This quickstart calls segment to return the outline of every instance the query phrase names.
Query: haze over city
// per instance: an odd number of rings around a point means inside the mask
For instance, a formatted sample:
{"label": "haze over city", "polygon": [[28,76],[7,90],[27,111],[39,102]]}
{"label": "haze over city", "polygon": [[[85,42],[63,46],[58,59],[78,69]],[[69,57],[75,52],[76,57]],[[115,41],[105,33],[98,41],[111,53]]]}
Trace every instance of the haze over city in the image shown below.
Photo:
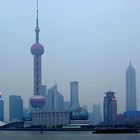
{"label": "haze over city", "polygon": [[[140,100],[140,87],[139,89],[140,81],[140,65],[139,61],[140,43],[140,0],[131,1],[133,0],[105,0],[107,1],[99,0],[81,0],[73,1],[75,0],[68,1],[62,0],[58,1],[56,0],[46,1],[40,0],[39,23],[41,28],[40,35],[40,40],[46,50],[42,58],[42,83],[49,88],[54,85],[56,80],[59,90],[65,98],[65,100],[69,100],[70,90],[69,92],[70,81],[79,81],[79,97],[80,105],[88,104],[90,111],[93,103],[99,103],[102,105],[104,93],[110,89],[117,93],[116,95],[118,103],[118,112],[121,112],[125,110],[125,71],[131,59],[132,64],[136,70],[137,86],[137,100]],[[8,96],[12,94],[21,95],[24,100],[24,106],[28,106],[29,99],[33,94],[33,59],[29,49],[34,42],[35,38],[34,30],[35,26],[35,4],[34,0],[28,1],[27,0],[21,1],[16,0],[12,1],[4,0],[6,1],[0,1],[0,15],[1,19],[0,34],[1,41],[0,42],[1,49],[0,54],[0,62],[1,66],[0,75],[0,89],[6,101],[6,111],[8,108]],[[140,109],[140,104],[138,101],[138,109]]]}

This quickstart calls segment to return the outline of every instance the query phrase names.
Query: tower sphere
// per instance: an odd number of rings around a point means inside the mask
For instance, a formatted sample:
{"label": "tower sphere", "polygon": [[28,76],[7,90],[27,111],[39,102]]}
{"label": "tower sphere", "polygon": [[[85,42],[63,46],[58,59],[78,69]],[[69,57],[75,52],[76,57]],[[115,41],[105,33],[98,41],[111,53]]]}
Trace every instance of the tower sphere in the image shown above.
{"label": "tower sphere", "polygon": [[34,55],[42,55],[44,52],[44,48],[40,43],[36,43],[32,45],[31,48],[31,53]]}
{"label": "tower sphere", "polygon": [[33,108],[42,108],[45,104],[45,98],[43,96],[39,95],[34,95],[34,96],[30,98],[30,103]]}

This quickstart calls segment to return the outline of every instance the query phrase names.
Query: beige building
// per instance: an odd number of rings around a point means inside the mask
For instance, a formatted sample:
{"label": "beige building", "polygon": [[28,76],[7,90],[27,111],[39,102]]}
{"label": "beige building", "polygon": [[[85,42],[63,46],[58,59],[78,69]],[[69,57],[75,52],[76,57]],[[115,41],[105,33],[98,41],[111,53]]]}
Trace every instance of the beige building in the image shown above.
{"label": "beige building", "polygon": [[38,126],[43,125],[41,126],[49,128],[53,127],[56,127],[61,125],[65,126],[69,125],[69,112],[65,111],[59,112],[54,111],[56,112],[52,111],[36,111],[38,112],[33,112],[32,115],[32,125],[34,126]]}

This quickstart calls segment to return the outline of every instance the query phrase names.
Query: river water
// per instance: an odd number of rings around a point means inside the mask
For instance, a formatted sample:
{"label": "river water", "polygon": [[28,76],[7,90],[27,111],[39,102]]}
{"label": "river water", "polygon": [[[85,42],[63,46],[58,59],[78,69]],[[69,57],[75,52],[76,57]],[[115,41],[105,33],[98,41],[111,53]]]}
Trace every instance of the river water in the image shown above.
{"label": "river water", "polygon": [[84,131],[85,132],[79,131],[75,131],[67,132],[69,131],[51,132],[45,132],[41,133],[40,131],[35,132],[27,131],[29,132],[21,131],[0,131],[0,140],[140,140],[140,134],[92,134],[92,132],[88,132]]}

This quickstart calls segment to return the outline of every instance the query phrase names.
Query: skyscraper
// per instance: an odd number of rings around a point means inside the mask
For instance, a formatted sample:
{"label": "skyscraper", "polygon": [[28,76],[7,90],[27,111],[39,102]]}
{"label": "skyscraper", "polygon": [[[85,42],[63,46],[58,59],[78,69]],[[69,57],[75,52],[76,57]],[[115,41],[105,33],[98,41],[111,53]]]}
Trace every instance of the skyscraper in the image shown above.
{"label": "skyscraper", "polygon": [[4,101],[2,97],[2,94],[0,92],[0,121],[4,121]]}
{"label": "skyscraper", "polygon": [[136,111],[137,109],[136,93],[136,73],[134,68],[131,63],[130,61],[130,64],[127,69],[126,72],[126,111]]}
{"label": "skyscraper", "polygon": [[78,82],[76,81],[72,82],[70,84],[70,110],[72,110],[76,109],[80,107],[79,103],[78,94]]}
{"label": "skyscraper", "polygon": [[115,95],[114,97],[115,92],[109,91],[105,93],[106,95],[104,98],[103,106],[104,118],[104,123],[109,124],[113,123],[117,115],[117,101]]}
{"label": "skyscraper", "polygon": [[34,95],[30,100],[30,105],[31,103],[32,107],[36,108],[40,108],[41,109],[45,104],[45,98],[42,96],[41,91],[41,84],[42,86],[41,80],[42,76],[41,75],[41,56],[42,56],[44,52],[44,48],[39,42],[39,34],[40,30],[39,27],[38,12],[38,0],[37,1],[37,7],[36,14],[37,12],[36,22],[36,26],[35,30],[36,36],[36,43],[31,46],[31,52],[34,57]]}
{"label": "skyscraper", "polygon": [[12,95],[9,97],[9,121],[15,121],[19,120],[22,121],[23,115],[23,101],[21,97],[22,96]]}
{"label": "skyscraper", "polygon": [[47,104],[46,108],[47,106],[47,111],[63,111],[64,109],[64,98],[61,93],[57,90],[57,85],[54,85],[53,87],[48,90],[47,99]]}
{"label": "skyscraper", "polygon": [[96,105],[95,103],[93,106],[93,123],[95,124],[99,124],[102,120],[102,116],[100,106],[99,104]]}

